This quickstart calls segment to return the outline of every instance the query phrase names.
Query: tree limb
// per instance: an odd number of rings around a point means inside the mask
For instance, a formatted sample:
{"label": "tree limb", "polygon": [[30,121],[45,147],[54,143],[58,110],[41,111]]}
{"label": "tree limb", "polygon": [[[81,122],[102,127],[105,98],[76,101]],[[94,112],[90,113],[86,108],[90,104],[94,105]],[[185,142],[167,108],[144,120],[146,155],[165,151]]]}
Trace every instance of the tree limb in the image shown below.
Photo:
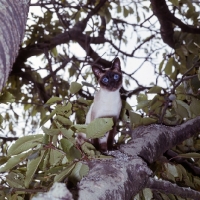
{"label": "tree limb", "polygon": [[176,17],[170,12],[165,0],[150,0],[152,6],[153,12],[158,19],[160,23],[161,27],[160,29],[161,31],[161,35],[164,42],[170,46],[170,47],[175,48],[175,42],[173,38],[174,31],[173,24],[177,25],[181,30],[183,32],[191,33],[196,34],[200,34],[200,29],[190,25],[187,25],[181,21],[181,20]]}
{"label": "tree limb", "polygon": [[132,135],[132,140],[127,144],[121,146],[122,152],[126,154],[131,156],[136,154],[137,155],[141,157],[146,161],[149,163],[151,163],[159,159],[163,154],[165,152],[169,149],[178,144],[191,137],[200,131],[200,127],[199,125],[200,121],[200,117],[199,116],[195,118],[190,120],[180,125],[173,127],[162,125],[153,124],[148,126],[141,126],[133,130]]}
{"label": "tree limb", "polygon": [[149,178],[149,180],[147,184],[147,187],[152,189],[160,191],[164,193],[169,193],[180,196],[184,198],[188,198],[196,200],[199,200],[200,198],[200,192],[193,190],[190,188],[186,188],[177,186],[177,185],[167,181],[163,180],[157,180],[153,178]]}
{"label": "tree limb", "polygon": [[179,154],[178,154],[175,152],[171,150],[169,150],[163,155],[165,156],[169,159],[175,161],[177,163],[181,164],[190,172],[195,176],[200,176],[200,168],[197,166],[196,166],[193,164],[187,161],[187,159],[185,158],[180,157]]}
{"label": "tree limb", "polygon": [[144,188],[149,187],[167,193],[172,193],[187,198],[188,194],[195,199],[200,199],[200,193],[191,189],[183,188],[166,181],[157,181],[151,178],[152,173],[146,164],[159,160],[165,151],[187,139],[200,131],[200,117],[195,117],[197,118],[189,120],[183,124],[175,127],[170,127],[162,125],[152,125],[139,127],[132,131],[132,140],[128,143],[120,147],[121,152],[117,151],[112,152],[112,154],[115,158],[108,160],[94,160],[89,162],[90,170],[89,175],[80,181],[79,188],[79,199],[83,199],[87,196],[87,200],[93,199],[95,190],[95,199],[129,199],[135,195]]}

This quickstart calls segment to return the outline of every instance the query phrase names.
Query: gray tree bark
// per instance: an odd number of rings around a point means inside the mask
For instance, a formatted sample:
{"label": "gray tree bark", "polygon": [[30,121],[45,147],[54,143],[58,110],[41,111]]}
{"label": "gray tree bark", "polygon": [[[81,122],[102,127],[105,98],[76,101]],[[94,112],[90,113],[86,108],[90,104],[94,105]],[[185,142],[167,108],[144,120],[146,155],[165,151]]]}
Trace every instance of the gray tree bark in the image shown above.
{"label": "gray tree bark", "polygon": [[15,60],[18,53],[19,47],[22,41],[24,36],[27,17],[29,5],[29,0],[0,0],[0,92],[5,85],[13,64]]}
{"label": "gray tree bark", "polygon": [[200,130],[200,116],[174,127],[170,127],[156,124],[152,125],[139,127],[133,130],[132,135],[132,140],[127,144],[121,146],[119,151],[112,152],[114,158],[106,161],[100,160],[101,161],[94,160],[89,162],[90,170],[88,175],[80,181],[78,195],[74,199],[84,200],[86,196],[88,200],[96,199],[101,200],[111,200],[115,199],[122,200],[127,200],[132,198],[140,191],[145,188],[149,188],[166,193],[178,195],[184,198],[191,198],[195,200],[200,199],[200,192],[189,188],[185,188],[164,180],[158,180],[152,176],[153,174],[148,165],[161,158],[163,154],[169,149],[198,133]]}

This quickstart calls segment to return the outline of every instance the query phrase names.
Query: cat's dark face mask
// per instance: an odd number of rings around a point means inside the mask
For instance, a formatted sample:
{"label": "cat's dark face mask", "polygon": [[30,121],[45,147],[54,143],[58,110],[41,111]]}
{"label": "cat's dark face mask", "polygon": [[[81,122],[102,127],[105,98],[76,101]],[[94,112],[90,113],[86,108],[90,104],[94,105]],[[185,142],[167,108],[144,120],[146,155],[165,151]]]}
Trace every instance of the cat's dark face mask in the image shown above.
{"label": "cat's dark face mask", "polygon": [[114,71],[109,70],[105,72],[104,75],[102,75],[99,79],[99,83],[101,87],[110,91],[114,91],[120,88],[121,88],[122,82],[122,77],[121,73]]}

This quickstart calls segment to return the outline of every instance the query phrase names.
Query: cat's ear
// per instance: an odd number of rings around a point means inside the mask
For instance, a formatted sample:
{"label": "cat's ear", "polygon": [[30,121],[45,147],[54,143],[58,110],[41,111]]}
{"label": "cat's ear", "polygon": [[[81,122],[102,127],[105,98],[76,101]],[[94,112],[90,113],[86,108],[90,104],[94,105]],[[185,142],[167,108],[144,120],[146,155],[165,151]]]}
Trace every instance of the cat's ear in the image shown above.
{"label": "cat's ear", "polygon": [[117,56],[113,61],[111,68],[113,70],[115,70],[121,72],[121,69],[120,60]]}
{"label": "cat's ear", "polygon": [[98,80],[103,72],[104,73],[103,69],[101,67],[97,66],[92,66],[92,70],[94,74],[97,78]]}

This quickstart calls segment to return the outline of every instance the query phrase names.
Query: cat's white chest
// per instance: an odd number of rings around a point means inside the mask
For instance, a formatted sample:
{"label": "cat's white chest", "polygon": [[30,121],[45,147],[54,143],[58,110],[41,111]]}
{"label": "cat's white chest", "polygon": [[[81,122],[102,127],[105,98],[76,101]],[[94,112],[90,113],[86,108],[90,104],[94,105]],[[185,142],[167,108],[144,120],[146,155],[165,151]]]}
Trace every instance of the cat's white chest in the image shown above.
{"label": "cat's white chest", "polygon": [[88,113],[86,117],[86,123],[89,123],[96,118],[103,117],[113,117],[118,118],[121,110],[121,100],[119,90],[117,90],[113,92],[102,89],[99,89],[101,90],[97,92],[95,96],[93,104],[92,104]]}

